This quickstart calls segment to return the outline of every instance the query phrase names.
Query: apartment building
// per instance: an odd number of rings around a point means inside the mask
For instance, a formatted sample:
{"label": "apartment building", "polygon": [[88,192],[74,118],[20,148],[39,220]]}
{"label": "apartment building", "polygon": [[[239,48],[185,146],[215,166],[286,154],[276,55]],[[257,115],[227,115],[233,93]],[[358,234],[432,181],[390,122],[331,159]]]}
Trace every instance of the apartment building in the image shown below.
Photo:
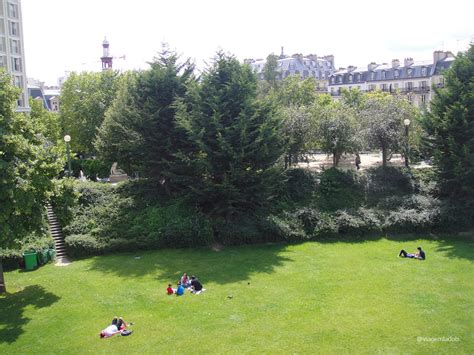
{"label": "apartment building", "polygon": [[431,100],[434,93],[432,87],[443,87],[444,83],[443,72],[449,68],[455,59],[452,52],[434,51],[432,60],[415,62],[412,58],[406,58],[402,63],[397,59],[392,60],[391,64],[384,63],[382,64],[373,63],[368,64],[367,68],[359,68],[352,66],[338,70],[329,77],[329,85],[328,90],[331,95],[336,98],[339,96],[343,88],[349,89],[356,88],[364,92],[368,92],[378,90],[388,92],[405,94],[412,103],[418,107],[428,103]]}
{"label": "apartment building", "polygon": [[[278,74],[277,79],[281,80],[291,75],[296,75],[303,79],[311,77],[315,79],[316,85],[316,89],[319,91],[327,91],[328,85],[328,79],[331,74],[334,73],[334,56],[330,55],[319,57],[314,54],[307,55],[297,54],[290,56],[283,55],[283,50],[277,61],[278,65],[277,70]],[[264,80],[264,71],[266,60],[260,59],[255,60],[251,59],[245,61],[252,67],[259,80]]]}
{"label": "apartment building", "polygon": [[27,81],[25,66],[24,48],[22,23],[21,0],[0,0],[0,67],[6,68],[6,71],[12,75],[13,84],[21,89],[22,91],[18,99],[17,111],[29,111]]}

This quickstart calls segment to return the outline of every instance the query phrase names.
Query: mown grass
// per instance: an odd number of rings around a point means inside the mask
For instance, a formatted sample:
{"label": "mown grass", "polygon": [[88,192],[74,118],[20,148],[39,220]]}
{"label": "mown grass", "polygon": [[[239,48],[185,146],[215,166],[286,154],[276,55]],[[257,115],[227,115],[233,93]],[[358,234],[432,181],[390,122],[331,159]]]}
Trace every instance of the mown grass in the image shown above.
{"label": "mown grass", "polygon": [[[216,252],[207,249],[189,250],[166,250],[104,256],[79,260],[66,267],[46,266],[32,272],[6,272],[8,295],[0,298],[0,354],[30,353],[95,353],[99,352],[132,353],[436,353],[474,353],[473,317],[474,295],[473,270],[474,245],[471,241],[448,239],[433,240],[407,238],[403,240],[382,239],[362,242],[315,242],[292,245],[283,244],[235,247]],[[167,296],[165,290],[169,282],[175,282],[183,272],[197,274],[208,291],[201,295]],[[135,323],[132,336],[99,340],[98,334],[110,321],[115,314]],[[427,251],[427,261],[397,258],[400,248],[412,250],[420,245]]]}

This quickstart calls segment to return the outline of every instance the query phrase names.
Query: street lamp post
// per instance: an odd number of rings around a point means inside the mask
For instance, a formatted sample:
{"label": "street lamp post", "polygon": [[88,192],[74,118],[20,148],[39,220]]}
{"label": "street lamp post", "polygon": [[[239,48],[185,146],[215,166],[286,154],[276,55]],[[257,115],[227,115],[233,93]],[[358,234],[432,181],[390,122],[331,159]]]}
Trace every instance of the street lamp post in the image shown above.
{"label": "street lamp post", "polygon": [[406,141],[405,150],[405,165],[408,169],[409,167],[409,144],[408,140],[409,136],[409,126],[411,122],[408,118],[406,119],[404,119],[403,124],[404,122],[405,130],[405,143]]}
{"label": "street lamp post", "polygon": [[72,170],[71,166],[70,151],[70,143],[71,139],[70,135],[66,135],[64,136],[64,140],[66,143],[67,151],[68,169],[68,177],[72,176],[71,175]]}

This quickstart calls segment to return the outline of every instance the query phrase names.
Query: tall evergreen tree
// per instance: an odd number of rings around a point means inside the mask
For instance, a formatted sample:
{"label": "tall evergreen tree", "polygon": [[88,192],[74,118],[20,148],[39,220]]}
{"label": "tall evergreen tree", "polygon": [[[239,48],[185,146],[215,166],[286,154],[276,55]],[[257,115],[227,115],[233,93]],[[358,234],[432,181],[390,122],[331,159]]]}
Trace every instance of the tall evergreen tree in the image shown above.
{"label": "tall evergreen tree", "polygon": [[474,47],[472,44],[467,52],[459,54],[451,67],[445,74],[445,88],[436,90],[436,94],[431,104],[431,112],[427,113],[423,122],[429,138],[429,142],[434,154],[434,160],[439,172],[442,194],[458,201],[466,201],[473,205],[474,197]]}
{"label": "tall evergreen tree", "polygon": [[194,67],[188,60],[180,64],[178,55],[164,46],[159,56],[150,63],[151,69],[129,76],[121,89],[102,126],[99,130],[95,145],[103,156],[111,160],[115,159],[124,164],[129,164],[133,166],[141,166],[146,175],[161,180],[164,186],[170,190],[179,183],[180,168],[175,155],[178,150],[186,150],[187,141],[182,130],[176,128],[175,119],[175,100],[185,95],[188,84],[194,80]]}
{"label": "tall evergreen tree", "polygon": [[180,124],[185,129],[197,148],[192,156],[188,156],[196,174],[190,185],[201,207],[209,215],[227,220],[231,220],[243,214],[252,214],[258,207],[269,204],[276,188],[282,164],[277,164],[284,150],[281,131],[282,122],[272,105],[256,99],[257,80],[248,65],[242,65],[233,57],[218,52],[212,67],[203,76],[202,81],[190,94],[186,101],[180,102],[178,114]]}

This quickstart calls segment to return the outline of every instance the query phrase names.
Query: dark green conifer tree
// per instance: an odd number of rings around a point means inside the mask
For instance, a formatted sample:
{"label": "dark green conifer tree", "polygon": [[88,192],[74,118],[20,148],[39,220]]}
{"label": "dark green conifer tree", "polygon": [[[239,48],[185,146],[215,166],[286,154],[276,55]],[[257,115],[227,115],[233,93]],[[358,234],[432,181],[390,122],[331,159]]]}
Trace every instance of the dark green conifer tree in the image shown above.
{"label": "dark green conifer tree", "polygon": [[431,112],[428,113],[423,122],[428,135],[428,142],[433,150],[434,160],[439,172],[439,176],[441,184],[441,193],[453,201],[468,203],[472,211],[474,204],[474,46],[472,45],[467,52],[459,54],[451,67],[445,74],[445,88],[436,90],[436,94],[431,104]]}
{"label": "dark green conifer tree", "polygon": [[211,216],[220,218],[225,221],[234,220],[243,214],[252,215],[259,207],[268,205],[278,187],[279,178],[283,165],[279,161],[285,148],[283,142],[281,129],[282,125],[280,118],[271,104],[257,99],[257,81],[249,66],[240,64],[234,57],[219,52],[212,67],[203,75],[202,80],[179,105],[178,115],[179,123],[187,132],[189,138],[197,149],[190,155],[183,154],[194,169],[194,176],[190,176],[190,185],[199,204],[204,211]]}

